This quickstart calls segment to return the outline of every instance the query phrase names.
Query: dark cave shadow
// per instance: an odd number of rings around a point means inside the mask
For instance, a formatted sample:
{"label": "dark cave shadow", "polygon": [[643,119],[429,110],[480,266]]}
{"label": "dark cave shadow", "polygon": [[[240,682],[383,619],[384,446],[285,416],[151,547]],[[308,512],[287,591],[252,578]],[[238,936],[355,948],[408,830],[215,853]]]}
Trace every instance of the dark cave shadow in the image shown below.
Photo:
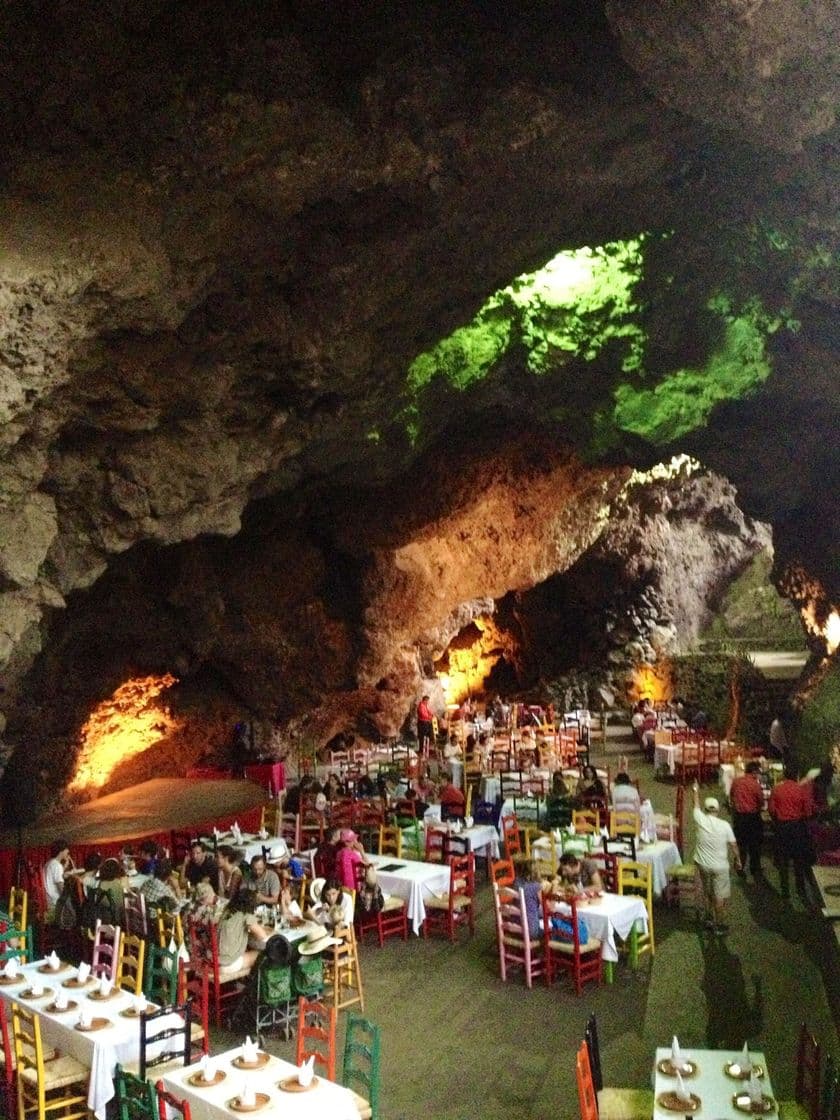
{"label": "dark cave shadow", "polygon": [[706,1029],[706,1047],[712,1049],[740,1049],[746,1041],[754,1042],[762,1034],[764,1023],[764,992],[762,976],[757,972],[751,975],[752,993],[748,992],[740,958],[730,949],[724,936],[709,933],[700,934],[704,966],[702,990],[705,995],[708,1015]]}

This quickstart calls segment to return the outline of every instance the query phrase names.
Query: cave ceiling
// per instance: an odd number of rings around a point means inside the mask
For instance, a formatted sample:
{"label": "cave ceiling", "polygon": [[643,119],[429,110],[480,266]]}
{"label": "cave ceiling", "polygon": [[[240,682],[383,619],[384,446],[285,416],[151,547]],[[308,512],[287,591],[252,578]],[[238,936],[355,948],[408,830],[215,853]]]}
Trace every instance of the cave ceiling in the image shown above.
{"label": "cave ceiling", "polygon": [[[0,653],[11,707],[39,650],[62,638],[57,618],[126,552],[153,582],[147,551],[238,534],[249,508],[272,509],[283,525],[317,524],[322,549],[376,570],[375,545],[348,539],[341,495],[371,493],[364,524],[396,553],[424,530],[424,510],[446,518],[449,488],[430,496],[422,467],[468,448],[479,465],[498,448],[539,431],[564,471],[612,493],[630,468],[688,450],[735,482],[745,511],[773,524],[778,571],[795,564],[829,604],[840,598],[836,436],[840,407],[837,372],[840,23],[834,0],[728,0],[466,5],[409,3],[135,4],[122,0],[97,11],[78,5],[7,5],[2,14],[3,177],[0,192]],[[638,253],[631,284],[556,330],[534,358],[534,316],[505,291],[516,277],[535,276],[555,255],[585,247],[611,266],[616,251]],[[506,335],[476,376],[410,375],[420,357],[477,320]],[[345,626],[318,671],[333,683],[376,687],[358,667],[378,661],[357,629]],[[371,603],[388,604],[387,577]]]}

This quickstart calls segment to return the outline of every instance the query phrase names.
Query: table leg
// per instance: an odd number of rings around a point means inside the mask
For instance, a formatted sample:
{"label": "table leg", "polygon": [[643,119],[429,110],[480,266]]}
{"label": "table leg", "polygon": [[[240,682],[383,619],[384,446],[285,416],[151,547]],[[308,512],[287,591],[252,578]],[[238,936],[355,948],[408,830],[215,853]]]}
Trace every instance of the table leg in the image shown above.
{"label": "table leg", "polygon": [[611,985],[614,981],[614,962],[610,961],[604,961],[604,975],[606,984]]}
{"label": "table leg", "polygon": [[638,951],[638,933],[637,922],[634,922],[633,926],[630,932],[629,943],[629,953],[630,965],[633,970],[637,969],[639,956]]}

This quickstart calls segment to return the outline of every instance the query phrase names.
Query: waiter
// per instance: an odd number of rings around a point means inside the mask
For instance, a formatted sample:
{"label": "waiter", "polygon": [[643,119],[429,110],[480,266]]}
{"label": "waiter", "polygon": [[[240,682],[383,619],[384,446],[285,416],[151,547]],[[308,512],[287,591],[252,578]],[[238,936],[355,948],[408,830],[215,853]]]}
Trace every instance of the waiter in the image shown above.
{"label": "waiter", "polygon": [[752,761],[747,764],[745,773],[734,778],[731,785],[729,796],[730,803],[733,813],[733,830],[735,835],[741,862],[739,874],[744,879],[748,863],[754,879],[763,879],[763,871],[761,865],[761,847],[763,835],[763,824],[761,816],[764,804],[764,793],[758,778],[760,767],[758,762]]}
{"label": "waiter", "polygon": [[424,693],[417,707],[417,725],[418,751],[421,757],[425,757],[432,742],[434,730],[433,722],[434,718],[429,702],[430,696]]}
{"label": "waiter", "polygon": [[806,822],[810,812],[810,799],[807,786],[797,782],[793,771],[786,767],[784,780],[773,788],[769,799],[768,808],[774,823],[775,849],[776,862],[779,870],[781,892],[784,898],[789,898],[789,864],[793,864],[796,887],[801,900],[808,905],[805,883],[805,874],[812,861],[811,844]]}

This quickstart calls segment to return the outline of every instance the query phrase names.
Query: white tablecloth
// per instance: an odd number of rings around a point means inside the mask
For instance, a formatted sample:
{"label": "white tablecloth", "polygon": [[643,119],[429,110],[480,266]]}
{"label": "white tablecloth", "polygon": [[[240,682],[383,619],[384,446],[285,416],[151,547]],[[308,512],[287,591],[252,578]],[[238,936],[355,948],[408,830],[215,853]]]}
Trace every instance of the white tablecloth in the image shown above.
{"label": "white tablecloth", "polygon": [[[746,1114],[737,1110],[732,1102],[735,1091],[746,1092],[746,1083],[729,1077],[724,1073],[724,1066],[729,1062],[740,1062],[742,1058],[741,1051],[681,1049],[684,1059],[696,1062],[698,1074],[684,1080],[686,1089],[700,1098],[701,1105],[697,1115],[722,1120],[743,1120]],[[654,1069],[654,1096],[655,1102],[662,1093],[673,1091],[676,1087],[676,1078],[660,1073],[657,1067],[660,1061],[671,1057],[671,1049],[667,1048],[657,1048]],[[764,1095],[773,1096],[772,1085],[767,1070],[765,1057],[762,1052],[751,1050],[750,1055],[753,1062],[762,1066],[766,1072],[761,1082]],[[654,1104],[653,1120],[673,1120],[683,1114],[661,1108]],[[776,1118],[778,1114],[775,1109],[770,1116]]]}
{"label": "white tablecloth", "polygon": [[601,898],[579,908],[579,915],[585,919],[591,936],[598,938],[602,943],[602,957],[604,961],[616,962],[618,958],[616,939],[626,940],[637,920],[640,924],[640,932],[645,933],[648,927],[647,914],[644,903],[639,897],[605,893]]}
{"label": "white tablecloth", "polygon": [[637,845],[637,862],[651,865],[653,880],[653,892],[656,897],[661,897],[667,883],[667,873],[672,867],[681,865],[682,861],[679,851],[675,843],[667,840],[659,840],[652,844],[644,845]]}
{"label": "white tablecloth", "polygon": [[666,766],[671,775],[675,775],[675,767],[677,756],[681,757],[682,744],[659,744],[654,746],[654,767]]}
{"label": "white tablecloth", "polygon": [[[474,825],[468,829],[461,829],[459,833],[452,829],[453,835],[457,835],[465,839],[467,843],[467,850],[483,857],[495,859],[499,858],[500,844],[498,830],[492,825]],[[421,830],[421,841],[425,843],[424,837],[425,827],[429,825],[439,828],[446,828],[445,824],[441,825],[440,821],[424,820]],[[412,842],[413,826],[403,830],[403,847],[407,841]]]}
{"label": "white tablecloth", "polygon": [[[536,823],[540,823],[544,820],[546,813],[546,800],[542,798],[536,799],[528,796],[515,799],[520,807],[520,813],[518,817],[520,823],[534,823],[534,813],[538,814]],[[499,815],[499,829],[501,830],[502,819],[507,816],[515,815],[514,800],[510,798],[504,801]],[[525,806],[525,813],[522,812],[521,806]]]}
{"label": "white tablecloth", "polygon": [[[115,1094],[113,1079],[114,1068],[117,1062],[123,1064],[136,1063],[139,1059],[140,1019],[121,1017],[120,1012],[131,1006],[133,998],[124,991],[105,1001],[89,1000],[89,993],[96,990],[95,983],[83,990],[67,989],[69,999],[81,1006],[83,1002],[89,1007],[92,1017],[104,1017],[111,1021],[112,1026],[93,1032],[81,1032],[75,1029],[79,1016],[79,1008],[67,1012],[51,1013],[45,1010],[50,998],[22,999],[20,993],[31,985],[32,976],[37,974],[47,988],[57,989],[63,981],[75,977],[76,967],[62,971],[55,976],[38,974],[38,966],[44,963],[43,959],[21,967],[21,984],[0,986],[0,994],[7,1006],[7,1012],[11,1022],[11,1005],[13,1001],[38,1013],[41,1020],[41,1034],[45,1044],[73,1057],[90,1069],[88,1104],[99,1120],[106,1120],[106,1106]],[[166,1018],[155,1022],[155,1030],[177,1023],[179,1019],[173,1015],[171,1024]]]}
{"label": "white tablecloth", "polygon": [[483,776],[480,781],[479,790],[481,800],[491,803],[495,803],[501,795],[501,784],[499,776]]}
{"label": "white tablecloth", "polygon": [[284,1120],[359,1120],[359,1113],[352,1095],[348,1090],[316,1073],[318,1084],[307,1092],[285,1092],[277,1085],[281,1080],[295,1076],[297,1067],[282,1059],[272,1056],[268,1064],[260,1070],[240,1071],[230,1063],[243,1052],[241,1046],[217,1056],[218,1069],[227,1075],[219,1084],[202,1089],[189,1084],[189,1078],[195,1074],[198,1066],[163,1075],[164,1087],[179,1098],[188,1100],[193,1120],[229,1120],[235,1115],[228,1107],[228,1102],[239,1094],[246,1080],[256,1093],[267,1093],[271,1099],[268,1107],[262,1111],[267,1115],[282,1116]]}
{"label": "white tablecloth", "polygon": [[[450,874],[448,866],[401,859],[391,856],[371,855],[367,857],[376,867],[378,882],[385,893],[405,899],[407,903],[407,914],[415,934],[419,934],[426,913],[424,899],[433,895],[446,893],[449,887]],[[399,870],[383,872],[382,867],[389,864],[400,864]]]}

